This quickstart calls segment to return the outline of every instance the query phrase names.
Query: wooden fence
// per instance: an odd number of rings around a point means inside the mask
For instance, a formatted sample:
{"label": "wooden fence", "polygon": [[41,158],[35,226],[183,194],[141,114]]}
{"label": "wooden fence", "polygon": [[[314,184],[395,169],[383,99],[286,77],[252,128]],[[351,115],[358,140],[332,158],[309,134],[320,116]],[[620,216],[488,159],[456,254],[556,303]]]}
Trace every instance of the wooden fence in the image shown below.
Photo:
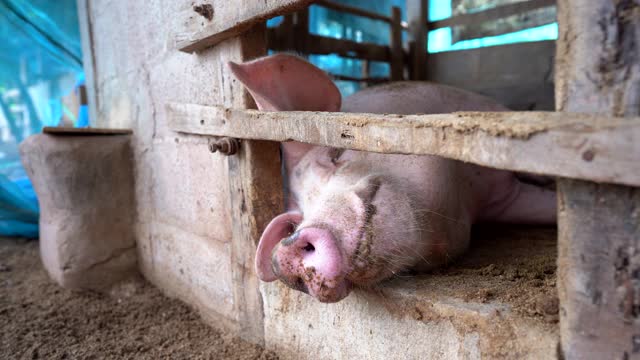
{"label": "wooden fence", "polygon": [[[295,51],[302,54],[315,54],[319,55],[336,54],[342,57],[360,59],[364,64],[361,78],[332,74],[335,80],[352,81],[367,84],[408,79],[413,80],[426,80],[428,76],[427,63],[428,31],[448,27],[475,25],[555,5],[555,0],[532,0],[503,5],[479,12],[454,16],[443,20],[427,21],[427,0],[407,0],[408,9],[412,17],[406,22],[402,21],[400,7],[391,7],[389,16],[327,0],[318,0],[313,4],[337,11],[383,22],[390,28],[389,46],[309,34],[309,9],[305,8],[294,14],[285,15],[283,22],[278,26],[268,31],[268,49],[279,51]],[[390,77],[370,77],[368,69],[370,60],[390,63]],[[403,31],[409,31],[409,42],[405,45],[403,41]]]}

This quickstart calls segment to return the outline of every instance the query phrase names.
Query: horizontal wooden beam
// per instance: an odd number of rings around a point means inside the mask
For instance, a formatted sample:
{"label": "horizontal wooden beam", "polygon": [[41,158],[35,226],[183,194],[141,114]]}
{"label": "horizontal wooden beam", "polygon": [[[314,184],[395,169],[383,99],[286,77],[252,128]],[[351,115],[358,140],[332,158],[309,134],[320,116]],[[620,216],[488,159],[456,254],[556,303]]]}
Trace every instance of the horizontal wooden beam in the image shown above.
{"label": "horizontal wooden beam", "polygon": [[[306,35],[305,50],[305,54],[316,54],[321,55],[332,54],[336,54],[343,57],[369,60],[374,61],[389,62],[391,59],[391,52],[389,47],[370,43],[359,43],[351,40],[339,39],[310,34]],[[276,29],[268,29],[268,49],[278,51],[292,51],[287,42],[286,35]]]}
{"label": "horizontal wooden beam", "polygon": [[432,30],[446,27],[477,24],[492,21],[510,16],[527,12],[545,7],[553,6],[556,4],[556,0],[529,0],[526,1],[508,4],[495,7],[484,11],[456,16],[441,20],[429,22],[428,25],[428,29]]}
{"label": "horizontal wooden beam", "polygon": [[112,128],[83,128],[61,127],[49,127],[47,126],[43,128],[42,132],[46,134],[59,135],[122,135],[128,135],[133,133],[132,129]]}
{"label": "horizontal wooden beam", "polygon": [[196,52],[215,45],[227,39],[237,36],[246,31],[258,22],[265,21],[270,18],[300,10],[311,4],[314,0],[243,0],[241,1],[207,1],[200,3],[194,3],[176,15],[177,22],[175,26],[177,29],[173,35],[173,40],[176,48],[185,52]]}
{"label": "horizontal wooden beam", "polygon": [[362,83],[376,84],[381,83],[385,83],[390,81],[391,80],[387,77],[367,77],[361,78],[342,75],[336,74],[329,74],[329,75],[333,80],[344,81],[348,81]]}
{"label": "horizontal wooden beam", "polygon": [[320,145],[384,153],[415,154],[432,154],[495,168],[609,183],[640,186],[640,118],[621,118],[569,113],[541,112],[517,112],[487,113],[475,112],[431,115],[392,115],[308,112],[261,112],[253,110],[226,109],[222,107],[172,103],[167,105],[169,127],[174,131],[193,134],[279,141],[295,140]]}

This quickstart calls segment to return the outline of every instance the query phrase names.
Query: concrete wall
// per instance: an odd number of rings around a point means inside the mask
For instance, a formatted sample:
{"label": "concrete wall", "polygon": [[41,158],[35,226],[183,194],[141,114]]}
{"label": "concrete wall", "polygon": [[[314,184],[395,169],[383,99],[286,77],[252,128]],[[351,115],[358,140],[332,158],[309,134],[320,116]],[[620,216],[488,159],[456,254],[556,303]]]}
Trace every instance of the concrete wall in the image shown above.
{"label": "concrete wall", "polygon": [[239,89],[232,83],[226,82],[225,61],[240,59],[240,48],[234,39],[200,54],[185,54],[172,48],[170,32],[175,13],[192,3],[186,0],[122,1],[97,0],[83,3],[91,41],[85,41],[85,50],[93,64],[92,85],[94,89],[96,117],[92,119],[92,126],[133,128],[133,143],[136,172],[137,221],[136,232],[141,270],[147,278],[171,295],[176,296],[212,316],[219,315],[217,320],[232,326],[235,319],[230,263],[231,220],[229,213],[229,189],[226,157],[208,152],[206,138],[180,135],[167,129],[164,105],[171,101],[210,105],[245,106]]}

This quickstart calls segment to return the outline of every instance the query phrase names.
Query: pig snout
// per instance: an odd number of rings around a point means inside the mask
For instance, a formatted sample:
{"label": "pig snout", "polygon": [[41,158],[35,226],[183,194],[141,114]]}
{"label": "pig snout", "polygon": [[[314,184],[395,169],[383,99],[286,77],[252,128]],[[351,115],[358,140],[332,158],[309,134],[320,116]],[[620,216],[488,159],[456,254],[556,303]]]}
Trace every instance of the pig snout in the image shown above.
{"label": "pig snout", "polygon": [[348,282],[345,278],[345,267],[341,253],[334,236],[327,229],[311,228],[305,228],[297,231],[280,242],[271,253],[272,268],[276,277],[292,288],[309,294],[324,302],[335,302],[347,296],[349,288]]}
{"label": "pig snout", "polygon": [[261,280],[266,281],[280,280],[291,288],[304,292],[323,302],[336,302],[347,296],[351,289],[351,284],[345,277],[347,272],[345,263],[337,241],[329,230],[315,227],[310,227],[294,230],[302,219],[302,215],[295,213],[286,213],[275,218],[265,230],[259,244],[256,259],[256,269]]}

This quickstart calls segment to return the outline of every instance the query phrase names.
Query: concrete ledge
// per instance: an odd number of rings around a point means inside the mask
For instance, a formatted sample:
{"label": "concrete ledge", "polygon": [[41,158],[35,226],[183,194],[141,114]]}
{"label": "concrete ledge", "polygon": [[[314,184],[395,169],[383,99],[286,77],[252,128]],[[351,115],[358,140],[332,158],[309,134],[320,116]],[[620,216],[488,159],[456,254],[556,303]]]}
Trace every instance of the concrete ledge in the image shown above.
{"label": "concrete ledge", "polygon": [[492,229],[487,227],[474,233],[474,247],[466,257],[446,268],[430,274],[403,277],[391,281],[376,289],[358,290],[339,304],[322,304],[307,296],[275,283],[262,285],[265,313],[265,341],[268,348],[276,351],[285,358],[298,359],[334,359],[359,358],[382,359],[469,359],[492,358],[548,359],[555,358],[559,339],[557,320],[557,297],[555,287],[556,236],[555,229],[515,228]]}

